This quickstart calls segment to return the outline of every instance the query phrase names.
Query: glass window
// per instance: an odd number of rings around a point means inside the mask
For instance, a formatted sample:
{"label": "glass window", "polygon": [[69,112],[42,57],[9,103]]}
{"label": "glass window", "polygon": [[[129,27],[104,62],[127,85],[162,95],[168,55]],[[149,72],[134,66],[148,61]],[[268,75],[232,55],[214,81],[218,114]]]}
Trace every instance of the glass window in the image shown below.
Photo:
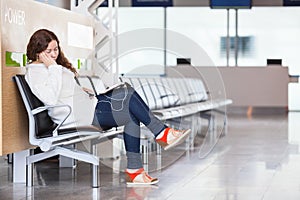
{"label": "glass window", "polygon": [[[158,7],[121,7],[118,11],[118,23],[119,45],[119,57],[118,61],[119,65],[119,74],[137,74],[141,75],[144,74],[159,75],[164,74],[164,36],[163,32],[164,28],[164,8]],[[156,29],[161,31],[155,32]]]}
{"label": "glass window", "polygon": [[[143,28],[154,28],[163,29],[165,19],[167,29],[174,33],[182,34],[199,46],[206,52],[216,66],[233,66],[236,64],[235,59],[235,45],[236,25],[235,23],[236,11],[231,9],[229,13],[229,60],[227,60],[227,10],[223,9],[212,9],[208,7],[170,7],[166,8],[166,20],[164,17],[164,8],[126,7],[119,8],[119,34]],[[300,50],[300,41],[298,38],[300,34],[300,8],[296,7],[252,7],[252,9],[242,9],[238,10],[238,27],[237,66],[266,66],[268,59],[282,59],[283,66],[289,66],[290,75],[300,75],[300,70],[297,66],[300,58],[297,54]],[[153,64],[164,66],[164,52],[151,49],[135,51],[126,58],[119,58],[120,73],[126,73],[136,66]],[[178,55],[167,52],[166,66],[172,66],[177,64],[176,59]],[[198,59],[193,59],[193,55],[191,55],[191,64],[198,66],[205,65]],[[162,34],[160,38],[164,44],[164,37]],[[168,50],[168,39],[166,42]],[[165,37],[168,38],[168,31]]]}
{"label": "glass window", "polygon": [[247,56],[239,56],[239,66],[265,66],[267,62],[267,59],[282,59],[282,66],[289,66],[289,71],[291,75],[300,75],[300,69],[298,66],[300,62],[299,51],[300,53],[300,42],[299,38],[300,32],[300,8],[294,7],[254,7],[250,10],[244,10],[243,12],[239,12],[239,36],[254,38],[251,45],[252,50],[251,51],[252,53]]}
{"label": "glass window", "polygon": [[119,16],[118,20],[119,22],[118,26],[120,34],[124,32],[131,31],[136,29],[149,28],[158,28],[163,29],[164,27],[164,8],[156,7],[120,7],[118,11],[118,16]]}
{"label": "glass window", "polygon": [[[226,56],[223,56],[223,52],[221,52],[221,38],[226,37],[227,33],[227,14],[226,10],[221,9],[213,10],[208,7],[167,7],[167,29],[177,32],[184,35],[192,40],[204,50],[217,66],[226,66]],[[168,57],[167,66],[176,65],[176,60],[172,57]],[[191,59],[192,64],[196,66],[202,66],[204,63],[194,61],[198,59],[192,58]]]}

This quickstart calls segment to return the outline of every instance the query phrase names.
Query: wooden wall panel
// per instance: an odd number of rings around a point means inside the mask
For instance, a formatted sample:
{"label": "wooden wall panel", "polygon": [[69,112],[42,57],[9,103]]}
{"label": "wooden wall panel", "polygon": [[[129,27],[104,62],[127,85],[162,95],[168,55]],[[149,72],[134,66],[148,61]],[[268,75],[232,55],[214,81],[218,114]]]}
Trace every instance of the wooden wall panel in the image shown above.
{"label": "wooden wall panel", "polygon": [[2,138],[3,145],[2,150],[2,154],[6,154],[26,149],[30,147],[28,140],[28,120],[26,111],[22,102],[22,100],[14,82],[13,82],[11,77],[17,74],[21,73],[21,69],[18,67],[7,67],[3,66],[2,69],[2,78],[1,82],[2,88],[2,107]]}
{"label": "wooden wall panel", "polygon": [[[2,29],[1,22],[1,14],[0,16],[0,56],[1,54],[0,59],[0,66],[2,69],[2,57],[3,53],[2,52],[2,36],[1,38],[2,34],[1,36]],[[0,134],[0,155],[4,155],[2,153],[3,141],[2,143],[3,139],[2,134]],[[2,106],[0,106],[0,116],[2,116]],[[2,120],[0,120],[0,130],[2,130]],[[0,84],[1,82],[1,74],[0,75]],[[0,95],[0,102],[2,98]],[[2,8],[1,6],[0,9]],[[0,72],[1,73],[1,69]],[[0,94],[1,96],[1,92]]]}

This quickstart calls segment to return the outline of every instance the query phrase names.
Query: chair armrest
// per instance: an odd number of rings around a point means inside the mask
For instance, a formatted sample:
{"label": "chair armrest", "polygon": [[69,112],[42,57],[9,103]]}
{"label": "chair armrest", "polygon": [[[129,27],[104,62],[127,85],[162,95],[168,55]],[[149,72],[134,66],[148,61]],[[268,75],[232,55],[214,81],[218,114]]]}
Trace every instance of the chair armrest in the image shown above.
{"label": "chair armrest", "polygon": [[49,105],[36,108],[32,110],[32,114],[34,115],[49,109],[49,108],[66,107],[68,108],[68,112],[66,116],[63,119],[57,126],[53,131],[53,136],[57,136],[58,134],[57,130],[60,128],[63,123],[70,115],[72,110],[70,106],[65,104],[61,105]]}

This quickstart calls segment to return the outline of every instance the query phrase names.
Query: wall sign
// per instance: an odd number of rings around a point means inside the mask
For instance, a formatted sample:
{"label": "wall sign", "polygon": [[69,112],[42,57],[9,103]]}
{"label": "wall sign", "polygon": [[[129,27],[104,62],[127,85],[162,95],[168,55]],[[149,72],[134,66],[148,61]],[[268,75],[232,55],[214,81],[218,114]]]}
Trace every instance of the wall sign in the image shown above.
{"label": "wall sign", "polygon": [[252,4],[252,1],[250,0],[210,0],[210,7],[213,8],[244,8],[251,8]]}
{"label": "wall sign", "polygon": [[300,6],[300,0],[284,0],[283,3],[284,6]]}
{"label": "wall sign", "polygon": [[3,11],[4,15],[4,21],[11,24],[21,25],[25,25],[25,12],[24,10],[16,9],[11,7],[5,6],[4,13]]}

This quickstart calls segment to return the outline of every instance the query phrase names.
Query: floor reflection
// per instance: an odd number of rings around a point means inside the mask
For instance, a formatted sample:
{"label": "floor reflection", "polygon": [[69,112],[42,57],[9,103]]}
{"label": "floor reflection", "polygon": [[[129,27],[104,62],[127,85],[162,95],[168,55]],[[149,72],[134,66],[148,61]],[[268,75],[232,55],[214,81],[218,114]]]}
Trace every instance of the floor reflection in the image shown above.
{"label": "floor reflection", "polygon": [[288,140],[290,144],[300,145],[300,112],[289,112],[288,115]]}
{"label": "floor reflection", "polygon": [[[157,186],[145,187],[127,187],[123,171],[126,165],[126,159],[122,153],[118,159],[102,159],[100,167],[100,188],[91,188],[91,166],[80,161],[75,169],[67,168],[59,168],[57,161],[42,162],[35,165],[35,185],[27,189],[24,184],[13,184],[11,171],[12,167],[2,156],[0,160],[0,199],[13,199],[17,200],[26,199],[87,199],[122,200],[157,199],[180,200],[184,199],[199,200],[280,200],[284,199],[293,200],[300,200],[300,154],[299,150],[300,138],[300,113],[295,112],[267,113],[261,112],[256,114],[254,109],[251,118],[244,113],[230,113],[228,119],[228,134],[224,136],[207,132],[210,128],[207,119],[201,119],[201,128],[193,137],[193,148],[187,149],[188,144],[183,144],[170,152],[162,151],[158,155],[154,145],[149,156],[149,173],[160,180]],[[219,123],[216,130],[220,130],[222,125]]]}
{"label": "floor reflection", "polygon": [[126,191],[126,195],[125,199],[128,200],[142,200],[147,198],[150,194],[151,193],[155,192],[160,187],[157,185],[148,186],[144,186],[140,185],[142,186],[127,186]]}

